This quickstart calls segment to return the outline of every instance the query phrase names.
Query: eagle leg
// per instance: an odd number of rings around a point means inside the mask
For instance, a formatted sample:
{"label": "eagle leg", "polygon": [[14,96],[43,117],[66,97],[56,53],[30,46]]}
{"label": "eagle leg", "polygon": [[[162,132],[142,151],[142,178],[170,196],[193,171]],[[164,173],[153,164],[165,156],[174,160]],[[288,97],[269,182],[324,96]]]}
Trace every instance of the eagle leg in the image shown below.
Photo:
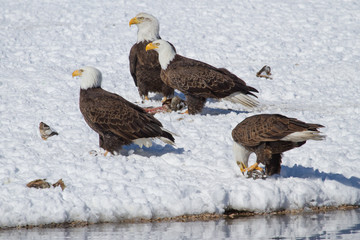
{"label": "eagle leg", "polygon": [[147,94],[146,96],[145,94],[144,99],[148,101],[149,99]]}
{"label": "eagle leg", "polygon": [[265,172],[263,171],[265,170],[258,166],[258,163],[256,163],[251,166],[247,168],[245,164],[243,162],[239,162],[238,160],[237,164],[240,168],[241,172],[244,174],[245,172],[249,172],[252,171],[257,170],[261,172]]}
{"label": "eagle leg", "polygon": [[106,157],[109,152],[110,151],[105,150],[105,151],[103,154],[100,148],[99,152],[98,150],[92,150],[88,153],[91,155],[98,156],[98,155],[102,155]]}
{"label": "eagle leg", "polygon": [[195,96],[191,95],[186,95],[186,103],[188,107],[188,113],[192,115],[199,113],[201,113],[202,110],[205,104],[206,100],[206,98],[204,97]]}
{"label": "eagle leg", "polygon": [[167,97],[165,95],[161,101],[161,103],[163,103],[167,101]]}
{"label": "eagle leg", "polygon": [[261,172],[264,172],[264,169],[260,168],[262,167],[259,167],[257,162],[251,166],[247,168],[245,168],[243,172],[247,172],[245,171],[249,172],[252,171],[257,170]]}
{"label": "eagle leg", "polygon": [[244,163],[242,162],[237,161],[237,165],[239,166],[242,173],[244,174],[245,170],[246,172],[246,167]]}

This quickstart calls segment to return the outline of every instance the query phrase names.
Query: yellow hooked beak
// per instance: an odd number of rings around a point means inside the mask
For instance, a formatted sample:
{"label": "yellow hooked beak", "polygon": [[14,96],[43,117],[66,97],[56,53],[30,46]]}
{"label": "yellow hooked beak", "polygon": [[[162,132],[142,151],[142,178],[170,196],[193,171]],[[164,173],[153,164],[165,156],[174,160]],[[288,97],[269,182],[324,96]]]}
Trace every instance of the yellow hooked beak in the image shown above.
{"label": "yellow hooked beak", "polygon": [[146,51],[158,48],[159,47],[153,44],[154,43],[149,43],[148,45],[147,43],[146,50]]}
{"label": "yellow hooked beak", "polygon": [[141,22],[135,17],[131,19],[129,23],[129,27],[134,24],[138,24]]}
{"label": "yellow hooked beak", "polygon": [[72,73],[72,77],[81,76],[83,71],[81,68],[80,70],[76,70]]}

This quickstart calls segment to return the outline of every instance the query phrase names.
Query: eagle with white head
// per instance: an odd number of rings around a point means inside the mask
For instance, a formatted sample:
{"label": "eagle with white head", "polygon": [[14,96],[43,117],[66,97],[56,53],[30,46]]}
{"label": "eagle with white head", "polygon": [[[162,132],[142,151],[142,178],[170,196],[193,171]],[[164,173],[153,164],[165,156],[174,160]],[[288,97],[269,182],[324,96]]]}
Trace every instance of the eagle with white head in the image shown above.
{"label": "eagle with white head", "polygon": [[180,91],[185,94],[188,107],[188,113],[193,114],[200,113],[206,102],[206,98],[225,99],[236,103],[240,103],[248,108],[252,108],[258,106],[258,101],[254,97],[258,97],[252,92],[259,92],[254,88],[249,86],[241,79],[226,69],[224,68],[217,68],[203,62],[181,56],[182,55],[177,54],[175,48],[169,42],[162,40],[156,40],[146,46],[146,51],[155,50],[159,54],[158,58],[161,66],[161,78],[163,82],[171,87]]}
{"label": "eagle with white head", "polygon": [[[244,120],[235,127],[232,132],[232,137],[234,141],[233,148],[233,153],[236,161],[239,166],[242,173],[257,170],[263,173],[263,169],[258,166],[260,163],[265,165],[265,172],[267,176],[280,173],[281,165],[282,153],[305,144],[307,140],[322,140],[326,137],[320,133],[318,129],[319,128],[325,127],[319,124],[307,123],[294,118],[289,118],[285,116],[277,114],[261,114],[249,117]],[[249,157],[251,153],[255,153],[257,158],[256,163],[249,167],[248,166]]]}
{"label": "eagle with white head", "polygon": [[93,130],[99,134],[99,146],[106,150],[105,156],[109,152],[113,153],[119,151],[123,145],[127,145],[133,143],[137,144],[141,147],[144,145],[149,148],[152,144],[151,138],[157,138],[168,144],[174,144],[174,138],[168,130],[164,129],[160,121],[140,107],[128,101],[117,94],[106,91],[101,88],[102,76],[101,72],[96,68],[87,66],[74,71],[71,76],[80,78],[80,98],[79,102],[80,110],[86,122]]}
{"label": "eagle with white head", "polygon": [[137,42],[132,47],[129,54],[130,72],[133,78],[135,84],[138,88],[139,95],[147,100],[149,92],[154,92],[161,93],[164,97],[163,101],[165,101],[167,97],[171,97],[174,93],[174,89],[168,86],[161,80],[160,75],[161,68],[158,60],[158,56],[156,52],[146,52],[145,49],[146,45],[151,42],[156,40],[161,39],[159,33],[159,22],[154,16],[146,13],[140,13],[130,20],[129,24],[130,26],[134,24],[138,27],[137,38]]}

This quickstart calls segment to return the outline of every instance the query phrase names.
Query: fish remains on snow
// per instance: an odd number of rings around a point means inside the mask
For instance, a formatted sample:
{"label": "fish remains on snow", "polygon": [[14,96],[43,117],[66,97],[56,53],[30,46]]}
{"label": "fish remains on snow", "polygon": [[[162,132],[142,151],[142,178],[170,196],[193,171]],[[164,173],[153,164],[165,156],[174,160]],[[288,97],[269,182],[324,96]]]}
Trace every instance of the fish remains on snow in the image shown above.
{"label": "fish remains on snow", "polygon": [[254,87],[247,86],[245,82],[224,68],[217,68],[205,63],[176,54],[175,48],[169,43],[163,40],[157,40],[146,45],[146,50],[154,50],[158,52],[159,56],[159,60],[161,67],[161,78],[163,82],[175,89],[177,89],[185,94],[188,107],[189,114],[195,114],[201,112],[207,98],[225,99],[233,102],[240,103],[247,107],[252,108],[258,105],[258,101],[253,97],[257,96],[251,92],[258,92]]}
{"label": "fish remains on snow", "polygon": [[90,127],[99,134],[99,143],[100,147],[106,150],[105,156],[109,152],[113,153],[119,151],[123,145],[127,145],[133,143],[138,144],[141,148],[144,144],[148,148],[152,145],[151,138],[158,138],[164,142],[170,144],[174,144],[174,138],[171,133],[163,128],[161,122],[150,114],[145,112],[142,108],[130,102],[118,95],[101,89],[102,76],[101,72],[97,69],[93,67],[84,67],[71,73],[73,77],[80,76],[80,110],[83,115],[85,120]]}
{"label": "fish remains on snow", "polygon": [[136,24],[138,28],[137,37],[137,42],[132,47],[129,54],[130,72],[137,87],[140,96],[148,100],[148,92],[154,92],[163,93],[165,100],[174,94],[174,89],[164,83],[160,77],[161,67],[159,63],[157,52],[146,52],[145,48],[148,43],[160,39],[159,32],[159,22],[154,16],[144,13],[140,13],[130,20],[129,25]]}
{"label": "fish remains on snow", "polygon": [[[326,137],[320,133],[317,129],[323,127],[322,125],[303,122],[294,118],[289,118],[285,116],[276,114],[262,114],[260,115],[255,115],[247,118],[240,123],[233,129],[232,134],[234,142],[233,148],[235,160],[243,173],[248,171],[249,172],[256,170],[263,172],[263,169],[257,166],[261,163],[265,165],[265,169],[266,175],[270,176],[274,174],[279,174],[281,169],[281,163],[282,153],[305,144],[307,140],[322,140]],[[248,167],[248,160],[251,153],[255,152],[257,158],[256,163],[250,167]]]}

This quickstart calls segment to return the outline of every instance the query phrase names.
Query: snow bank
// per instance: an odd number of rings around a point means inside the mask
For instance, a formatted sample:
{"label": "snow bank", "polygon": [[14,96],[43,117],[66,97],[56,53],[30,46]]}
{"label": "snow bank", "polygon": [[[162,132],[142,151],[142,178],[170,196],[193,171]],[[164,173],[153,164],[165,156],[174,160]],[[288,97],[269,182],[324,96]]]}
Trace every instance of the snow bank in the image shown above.
{"label": "snow bank", "polygon": [[[334,206],[346,204],[358,205],[360,198],[360,136],[359,123],[360,119],[359,96],[360,29],[358,25],[360,5],[358,1],[294,1],[287,3],[280,1],[224,2],[219,0],[208,2],[186,0],[181,2],[155,1],[138,2],[114,1],[101,2],[69,1],[2,1],[0,12],[0,104],[0,136],[0,227],[79,221],[99,222],[138,218],[150,218],[214,212],[222,213],[228,208],[261,212],[283,209],[295,209],[310,206]],[[84,65],[93,65],[103,72],[103,87],[143,106],[159,106],[158,100],[142,104],[129,72],[128,55],[130,48],[136,41],[136,28],[129,28],[128,21],[140,11],[152,13],[159,18],[161,37],[172,42],[180,54],[207,62],[218,67],[225,67],[259,90],[260,109],[252,112],[245,111],[241,106],[228,102],[208,100],[202,115],[186,116],[173,113],[155,115],[167,129],[178,134],[175,148],[156,141],[151,148],[141,149],[134,145],[125,147],[120,156],[90,156],[89,151],[98,149],[98,137],[85,123],[78,108],[79,82],[71,78],[72,71]],[[278,113],[327,126],[322,130],[327,136],[326,141],[306,143],[303,147],[285,153],[281,175],[262,180],[247,179],[242,176],[232,156],[231,130],[244,118],[259,113]],[[41,190],[26,188],[26,182],[45,177],[51,184],[62,178],[67,187],[63,192],[59,187]],[[40,137],[38,126],[42,120],[60,134],[44,141]],[[266,64],[272,67],[273,80],[256,78],[255,73]]]}

